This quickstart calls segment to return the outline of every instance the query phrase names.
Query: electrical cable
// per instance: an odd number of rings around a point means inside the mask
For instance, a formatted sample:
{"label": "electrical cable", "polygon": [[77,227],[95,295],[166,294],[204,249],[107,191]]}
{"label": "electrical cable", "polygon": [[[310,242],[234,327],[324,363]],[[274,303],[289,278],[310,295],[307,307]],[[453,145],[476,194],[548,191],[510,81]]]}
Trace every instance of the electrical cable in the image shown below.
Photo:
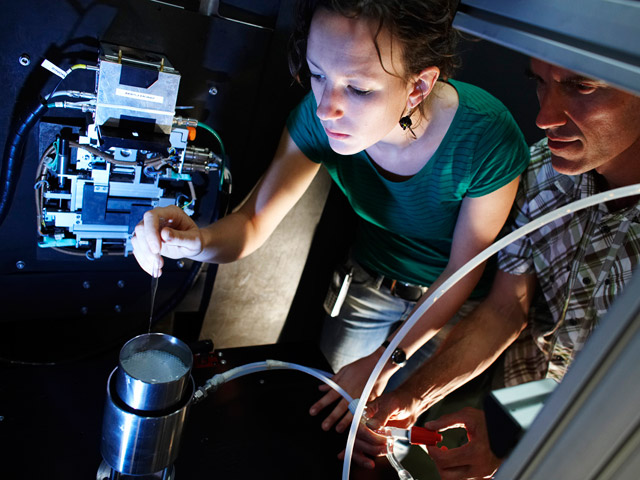
{"label": "electrical cable", "polygon": [[44,188],[44,184],[47,183],[45,179],[45,173],[46,169],[45,166],[46,158],[50,155],[55,152],[57,158],[57,141],[48,147],[43,154],[40,159],[36,173],[36,182],[34,186],[35,194],[36,217],[37,221],[37,229],[38,235],[43,236],[42,230],[43,220],[43,211],[42,207],[43,203]]}
{"label": "electrical cable", "polygon": [[221,152],[220,158],[222,162],[221,167],[222,174],[220,175],[220,179],[219,190],[223,189],[222,188],[225,176],[224,173],[227,168],[226,163],[226,153],[224,145],[220,136],[215,130],[203,122],[197,121],[197,127],[203,128],[205,130],[211,133],[217,140],[220,146]]}
{"label": "electrical cable", "polygon": [[7,142],[0,177],[0,225],[3,223],[8,213],[13,197],[19,175],[19,158],[22,152],[28,134],[35,123],[45,114],[48,109],[47,105],[43,103],[39,103],[35,108],[20,125],[12,136]]}
{"label": "electrical cable", "polygon": [[91,153],[95,156],[103,159],[108,162],[116,165],[127,166],[131,166],[133,162],[121,161],[116,160],[114,156],[99,149],[90,145],[84,144],[80,144],[70,140],[69,144],[71,147],[83,149]]}
{"label": "electrical cable", "polygon": [[191,196],[191,200],[189,204],[189,205],[194,204],[197,199],[196,193],[193,182],[189,180],[188,184]]}
{"label": "electrical cable", "polygon": [[56,101],[47,103],[47,108],[57,108],[72,109],[81,110],[84,112],[93,112],[96,107],[95,100],[86,101],[83,99],[72,101],[67,100],[61,101]]}
{"label": "electrical cable", "polygon": [[[3,223],[7,215],[14,195],[20,168],[19,159],[25,144],[26,138],[32,128],[50,108],[48,104],[41,102],[34,109],[19,126],[13,135],[7,142],[5,149],[4,158],[0,175],[0,225]],[[57,104],[51,104],[51,107],[58,106]]]}
{"label": "electrical cable", "polygon": [[197,126],[206,130],[212,134],[217,140],[219,143],[221,150],[221,154],[222,156],[226,155],[224,145],[220,136],[219,135],[213,128],[202,122],[198,121]]}
{"label": "electrical cable", "polygon": [[[640,183],[629,186],[618,188],[577,200],[533,220],[502,238],[475,256],[453,274],[422,304],[413,312],[390,342],[375,366],[361,394],[361,399],[369,399],[375,383],[382,369],[400,342],[423,315],[438,299],[467,274],[500,250],[522,237],[538,229],[543,226],[568,214],[608,201],[640,194]],[[363,401],[358,403],[350,428],[343,463],[343,480],[348,480],[353,449],[358,426],[367,403]]]}
{"label": "electrical cable", "polygon": [[60,78],[60,79],[46,98],[47,101],[54,95],[56,91],[62,83],[67,77],[68,75],[74,71],[82,69],[87,69],[97,71],[99,68],[85,64],[75,64],[66,71],[64,76]]}
{"label": "electrical cable", "polygon": [[48,99],[61,96],[79,99],[84,100],[96,100],[97,97],[96,94],[88,92],[73,90],[65,90],[61,91],[53,92],[48,96]]}

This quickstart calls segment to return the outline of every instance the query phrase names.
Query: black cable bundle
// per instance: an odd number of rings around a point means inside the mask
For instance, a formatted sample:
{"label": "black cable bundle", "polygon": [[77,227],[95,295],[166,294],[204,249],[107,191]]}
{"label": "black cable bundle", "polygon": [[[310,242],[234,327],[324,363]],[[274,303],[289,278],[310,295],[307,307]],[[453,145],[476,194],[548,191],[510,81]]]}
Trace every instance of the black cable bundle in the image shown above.
{"label": "black cable bundle", "polygon": [[8,139],[5,149],[4,160],[2,164],[2,170],[0,178],[0,225],[4,222],[9,210],[17,184],[20,168],[19,160],[28,134],[35,123],[38,122],[48,109],[47,105],[43,103],[39,103],[34,110],[30,113],[22,124],[18,127],[13,136]]}

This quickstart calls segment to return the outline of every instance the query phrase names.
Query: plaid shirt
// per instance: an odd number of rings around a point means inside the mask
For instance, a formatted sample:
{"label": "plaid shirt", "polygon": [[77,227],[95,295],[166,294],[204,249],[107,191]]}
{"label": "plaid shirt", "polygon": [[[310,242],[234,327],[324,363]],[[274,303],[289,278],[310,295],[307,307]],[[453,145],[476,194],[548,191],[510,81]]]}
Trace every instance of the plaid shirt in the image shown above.
{"label": "plaid shirt", "polygon": [[[559,218],[504,248],[499,254],[499,269],[512,274],[535,274],[538,281],[538,291],[530,312],[528,325],[518,339],[505,353],[505,382],[507,386],[548,377],[561,381],[575,355],[583,346],[591,332],[630,279],[634,268],[640,259],[640,201],[633,206],[612,212],[602,203]],[[523,176],[509,224],[510,229],[514,230],[534,219],[574,201],[597,193],[595,172],[574,176],[560,174],[553,169],[546,138],[531,146],[531,163]]]}

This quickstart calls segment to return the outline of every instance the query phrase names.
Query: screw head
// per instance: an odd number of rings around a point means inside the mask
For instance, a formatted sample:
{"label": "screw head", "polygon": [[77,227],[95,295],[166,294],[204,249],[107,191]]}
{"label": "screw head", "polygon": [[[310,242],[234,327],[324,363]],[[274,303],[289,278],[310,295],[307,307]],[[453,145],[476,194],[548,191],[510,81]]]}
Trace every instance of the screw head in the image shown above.
{"label": "screw head", "polygon": [[23,270],[26,266],[25,262],[21,261],[17,261],[16,264],[16,268],[19,270]]}
{"label": "screw head", "polygon": [[124,288],[125,286],[125,281],[123,280],[118,280],[117,282],[117,286],[120,288]]}
{"label": "screw head", "polygon": [[84,289],[89,289],[91,286],[90,282],[88,281],[84,281],[82,285]]}
{"label": "screw head", "polygon": [[24,53],[21,56],[20,54],[19,61],[20,65],[24,66],[25,67],[30,65],[31,61],[30,57],[28,54]]}
{"label": "screw head", "polygon": [[210,95],[214,96],[218,94],[218,90],[217,87],[213,86],[211,88],[210,86],[209,93]]}

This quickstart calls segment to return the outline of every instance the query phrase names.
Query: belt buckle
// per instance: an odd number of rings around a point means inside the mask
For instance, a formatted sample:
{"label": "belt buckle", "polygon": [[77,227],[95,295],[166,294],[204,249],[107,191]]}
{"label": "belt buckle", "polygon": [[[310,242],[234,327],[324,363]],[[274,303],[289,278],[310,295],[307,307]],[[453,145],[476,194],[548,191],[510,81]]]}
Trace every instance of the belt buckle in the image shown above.
{"label": "belt buckle", "polygon": [[[398,282],[398,281],[394,279],[391,284],[390,288],[390,293],[394,296],[402,299],[408,301],[418,301],[421,296],[425,293],[421,287],[417,285],[407,284],[402,282]],[[397,289],[398,284],[400,284],[408,289],[420,290],[420,294],[417,299],[410,298],[406,298],[405,296],[400,295]]]}

